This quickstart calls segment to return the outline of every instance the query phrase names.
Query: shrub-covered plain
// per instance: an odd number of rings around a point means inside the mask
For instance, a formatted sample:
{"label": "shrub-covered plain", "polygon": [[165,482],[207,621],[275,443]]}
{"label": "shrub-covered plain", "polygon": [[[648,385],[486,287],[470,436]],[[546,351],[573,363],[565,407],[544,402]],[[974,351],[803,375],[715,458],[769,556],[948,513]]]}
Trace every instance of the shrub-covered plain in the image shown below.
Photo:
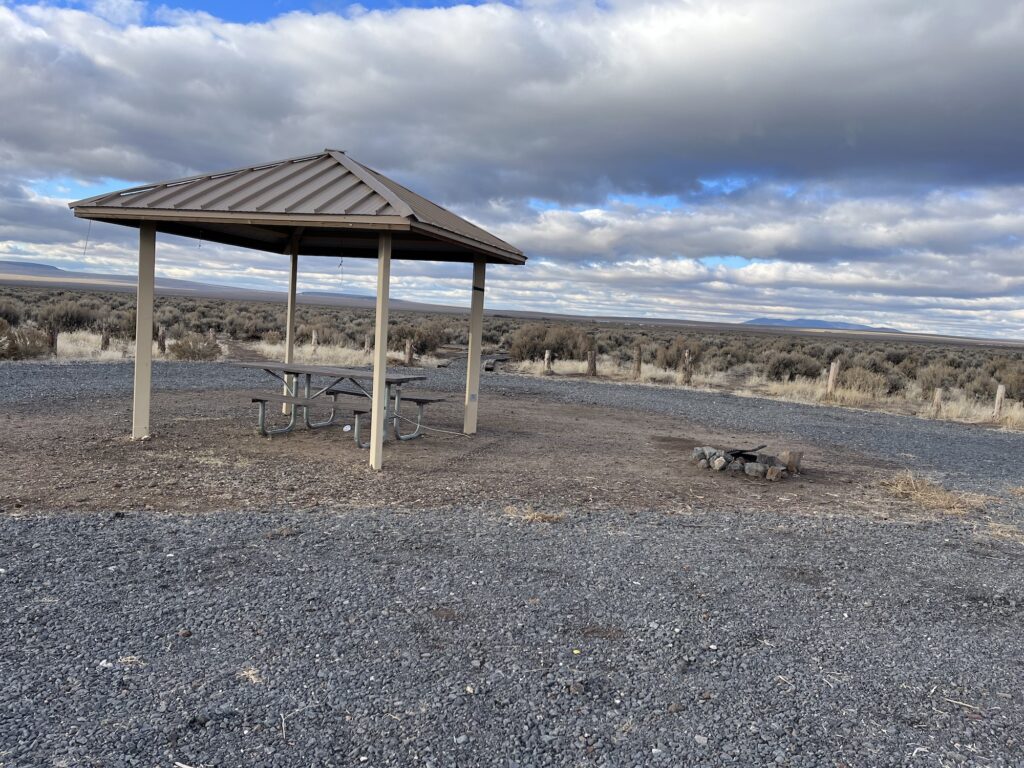
{"label": "shrub-covered plain", "polygon": [[[484,350],[507,352],[522,372],[542,374],[545,351],[551,352],[554,374],[584,375],[588,353],[595,352],[600,376],[633,380],[638,355],[641,382],[717,387],[802,400],[824,401],[827,371],[832,362],[839,362],[838,388],[830,399],[835,403],[862,406],[899,403],[921,411],[930,405],[936,387],[945,390],[941,416],[976,421],[991,407],[999,384],[1005,386],[1007,401],[1002,419],[1008,426],[1024,426],[1024,348],[1011,345],[888,335],[855,336],[718,327],[684,327],[646,322],[542,321],[490,314],[484,319]],[[135,333],[134,295],[126,293],[89,293],[67,290],[0,288],[0,359],[22,359],[53,354],[57,335],[89,330],[128,343]],[[215,359],[219,348],[210,335],[276,350],[284,339],[285,305],[266,302],[245,302],[192,297],[157,297],[154,313],[154,332],[164,328],[169,356],[190,359]],[[302,304],[297,308],[296,343],[362,351],[372,343],[374,319],[372,310]],[[391,312],[388,347],[399,353],[410,340],[416,356],[429,356],[443,346],[467,344],[468,322],[464,314]]]}

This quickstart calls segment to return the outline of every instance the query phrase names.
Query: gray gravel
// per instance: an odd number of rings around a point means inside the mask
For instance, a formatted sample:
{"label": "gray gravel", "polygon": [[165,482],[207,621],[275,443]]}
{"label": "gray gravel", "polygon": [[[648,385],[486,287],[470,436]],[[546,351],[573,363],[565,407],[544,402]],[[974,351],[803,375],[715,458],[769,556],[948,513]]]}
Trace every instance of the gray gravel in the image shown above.
{"label": "gray gravel", "polygon": [[[708,428],[800,439],[826,448],[836,446],[878,456],[880,463],[911,468],[937,477],[951,487],[1001,495],[1010,486],[1020,486],[1024,446],[1023,434],[974,426],[847,409],[780,402],[701,391],[567,379],[552,379],[500,373],[483,374],[483,393],[540,396],[550,400],[639,410],[681,417]],[[84,396],[127,395],[132,391],[132,365],[128,363],[0,363],[0,404],[65,398],[70,394]],[[160,362],[154,366],[154,387],[158,390],[265,388],[269,380],[264,373],[223,364]],[[456,361],[450,368],[424,371],[428,377],[422,386],[440,391],[459,392],[464,388],[465,364]]]}
{"label": "gray gravel", "polygon": [[379,766],[916,766],[1024,766],[1023,552],[1018,545],[975,539],[958,523],[884,524],[778,516],[580,514],[557,524],[531,524],[477,511],[408,514],[311,512],[172,515],[149,513],[0,517],[0,765],[7,766]]}

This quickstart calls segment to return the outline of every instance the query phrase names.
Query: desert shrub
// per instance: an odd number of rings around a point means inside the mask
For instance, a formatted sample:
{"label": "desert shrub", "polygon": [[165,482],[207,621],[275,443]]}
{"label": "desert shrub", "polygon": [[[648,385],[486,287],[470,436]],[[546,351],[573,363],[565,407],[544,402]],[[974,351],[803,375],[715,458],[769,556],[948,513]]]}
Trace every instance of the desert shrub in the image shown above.
{"label": "desert shrub", "polygon": [[1002,384],[1006,387],[1007,396],[1013,399],[1020,400],[1024,400],[1024,362],[1018,362],[1015,367],[1001,371],[998,380]]}
{"label": "desert shrub", "polygon": [[511,337],[509,346],[511,359],[518,361],[534,360],[543,356],[545,348],[544,344],[547,333],[547,327],[542,324],[527,324],[516,330]]}
{"label": "desert shrub", "polygon": [[221,354],[220,345],[213,339],[197,333],[190,333],[169,344],[167,350],[170,357],[177,360],[200,361],[216,360]]}
{"label": "desert shrub", "polygon": [[448,329],[448,321],[439,318],[432,320],[416,323],[400,323],[389,329],[389,344],[392,349],[404,350],[406,340],[412,340],[414,353],[420,355],[429,353],[449,342],[451,334]]}
{"label": "desert shrub", "polygon": [[282,333],[278,331],[268,331],[263,334],[262,340],[267,343],[272,344],[279,344],[284,341],[284,337]]}
{"label": "desert shrub", "polygon": [[155,308],[154,313],[154,321],[156,325],[167,328],[174,325],[180,321],[181,315],[180,311],[174,306],[163,304]]}
{"label": "desert shrub", "polygon": [[769,379],[777,381],[791,381],[797,377],[816,378],[821,374],[821,364],[815,359],[801,353],[791,353],[787,352],[773,354],[769,359],[766,366],[766,374]]}
{"label": "desert shrub", "polygon": [[14,335],[10,323],[4,318],[0,316],[0,359],[13,359]]}
{"label": "desert shrub", "polygon": [[957,381],[957,385],[966,394],[974,398],[985,398],[994,396],[998,385],[996,379],[987,372],[981,369],[960,372]]}
{"label": "desert shrub", "polygon": [[4,319],[0,319],[0,360],[11,360],[35,358],[48,355],[52,352],[49,335],[39,329],[27,326],[13,327]]}
{"label": "desert shrub", "polygon": [[4,320],[9,326],[15,326],[20,323],[24,314],[24,307],[21,303],[14,300],[5,299],[0,301],[0,320]]}
{"label": "desert shrub", "polygon": [[655,362],[659,367],[669,369],[677,369],[685,357],[686,352],[689,351],[691,364],[695,367],[700,361],[703,347],[699,340],[678,336],[667,346],[658,348],[655,357]]}
{"label": "desert shrub", "polygon": [[885,375],[860,366],[852,366],[841,370],[839,377],[839,386],[880,397],[889,393],[889,381]]}
{"label": "desert shrub", "polygon": [[40,326],[49,330],[59,332],[66,332],[78,330],[90,327],[95,321],[97,317],[97,311],[79,302],[66,300],[44,306],[37,314],[37,321]]}
{"label": "desert shrub", "polygon": [[[583,359],[592,344],[591,337],[580,328],[564,324],[550,326],[540,323],[532,323],[522,326],[513,333],[509,345],[510,356],[515,360],[535,360],[543,357],[545,350],[550,350],[556,358],[567,359]],[[619,349],[626,355],[631,354],[631,347]]]}
{"label": "desert shrub", "polygon": [[929,393],[937,387],[952,387],[956,381],[956,371],[946,362],[935,362],[918,369],[915,378],[923,393]]}

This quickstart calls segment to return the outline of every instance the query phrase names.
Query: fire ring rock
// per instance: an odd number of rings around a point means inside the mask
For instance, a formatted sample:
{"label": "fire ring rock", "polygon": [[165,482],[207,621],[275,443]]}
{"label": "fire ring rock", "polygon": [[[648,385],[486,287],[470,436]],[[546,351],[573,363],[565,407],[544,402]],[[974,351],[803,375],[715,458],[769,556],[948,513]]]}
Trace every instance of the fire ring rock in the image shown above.
{"label": "fire ring rock", "polygon": [[752,477],[756,477],[760,478],[765,476],[768,468],[763,464],[759,462],[751,462],[745,464],[744,469],[745,474]]}

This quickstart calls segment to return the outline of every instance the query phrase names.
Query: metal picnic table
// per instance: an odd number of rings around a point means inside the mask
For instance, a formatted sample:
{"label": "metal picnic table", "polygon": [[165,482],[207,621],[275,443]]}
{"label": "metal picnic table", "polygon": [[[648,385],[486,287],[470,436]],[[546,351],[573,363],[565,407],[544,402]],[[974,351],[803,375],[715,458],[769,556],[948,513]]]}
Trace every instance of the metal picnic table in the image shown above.
{"label": "metal picnic table", "polygon": [[[262,370],[282,383],[288,395],[276,395],[266,399],[291,405],[290,421],[285,427],[268,428],[265,423],[265,403],[261,403],[259,418],[259,433],[266,435],[279,434],[292,431],[296,425],[296,415],[299,408],[303,409],[305,425],[311,430],[332,425],[335,421],[337,413],[336,395],[365,396],[372,405],[373,393],[370,384],[374,376],[371,370],[267,361],[268,362],[234,363],[238,367]],[[423,374],[403,374],[387,373],[385,377],[385,389],[386,404],[384,412],[384,422],[393,421],[395,435],[400,439],[410,439],[420,434],[419,429],[412,435],[401,436],[399,429],[401,394],[401,388],[405,383],[426,379]],[[319,399],[331,407],[330,419],[318,422],[310,420],[309,409],[311,402]],[[314,376],[330,381],[326,386],[313,386]],[[356,415],[356,443],[362,445],[358,436],[359,411]],[[300,378],[304,378],[303,394],[299,395],[297,391]],[[351,383],[353,389],[337,389],[345,382]],[[418,400],[434,400],[437,398],[418,398]]]}

